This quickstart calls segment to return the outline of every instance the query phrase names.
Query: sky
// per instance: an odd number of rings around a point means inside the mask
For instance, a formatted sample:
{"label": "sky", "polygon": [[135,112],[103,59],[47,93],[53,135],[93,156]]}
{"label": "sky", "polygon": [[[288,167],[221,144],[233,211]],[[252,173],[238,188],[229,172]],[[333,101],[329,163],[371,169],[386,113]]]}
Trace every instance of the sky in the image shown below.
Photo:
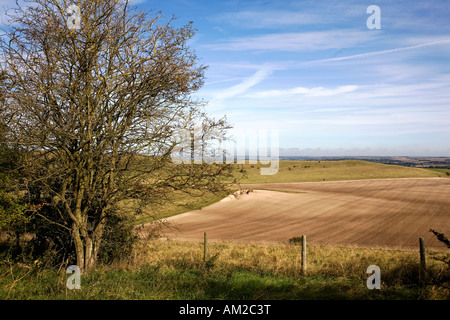
{"label": "sky", "polygon": [[[238,130],[278,130],[281,156],[450,156],[450,1],[425,0],[391,1],[282,1],[244,0],[217,1],[191,0],[134,0],[139,9],[160,11],[167,16],[176,15],[175,26],[193,21],[198,33],[189,43],[199,58],[199,63],[208,66],[205,76],[205,84],[194,96],[199,99],[207,101],[206,112],[217,118],[225,117]],[[380,19],[373,20],[375,12],[367,10],[372,4],[380,8]],[[14,1],[0,0],[1,6]]]}

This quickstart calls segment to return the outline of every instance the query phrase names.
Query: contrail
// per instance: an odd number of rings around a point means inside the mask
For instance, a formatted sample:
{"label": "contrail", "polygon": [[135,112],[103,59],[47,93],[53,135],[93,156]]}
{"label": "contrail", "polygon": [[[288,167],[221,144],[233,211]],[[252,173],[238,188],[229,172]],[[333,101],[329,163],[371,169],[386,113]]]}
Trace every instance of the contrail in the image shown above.
{"label": "contrail", "polygon": [[335,58],[324,59],[311,61],[309,62],[305,62],[305,64],[311,64],[327,62],[333,62],[349,60],[361,58],[378,55],[386,54],[396,52],[411,50],[419,48],[437,45],[441,44],[450,43],[450,39],[446,40],[444,40],[426,43],[421,44],[412,46],[393,49],[379,51],[360,54],[350,56]]}
{"label": "contrail", "polygon": [[237,78],[233,78],[222,80],[215,81],[211,82],[208,82],[204,84],[205,86],[208,85],[216,84],[221,83],[235,81],[240,80],[244,80],[248,78],[245,77],[241,77]]}
{"label": "contrail", "polygon": [[270,74],[271,76],[272,70],[264,67],[251,76],[247,78],[241,83],[232,87],[226,89],[217,94],[213,100],[222,100],[230,98],[243,93],[252,87],[256,85],[267,78]]}

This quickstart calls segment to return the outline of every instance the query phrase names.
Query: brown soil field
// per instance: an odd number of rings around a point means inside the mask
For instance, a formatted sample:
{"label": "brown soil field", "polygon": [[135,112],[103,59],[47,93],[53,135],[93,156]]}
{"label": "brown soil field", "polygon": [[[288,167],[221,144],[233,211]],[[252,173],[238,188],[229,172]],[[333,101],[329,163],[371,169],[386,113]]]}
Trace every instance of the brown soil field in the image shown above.
{"label": "brown soil field", "polygon": [[254,191],[237,197],[231,196],[203,209],[178,215],[167,219],[174,228],[164,229],[165,233],[170,239],[198,241],[202,240],[204,231],[208,233],[208,239],[212,241],[224,241],[287,242],[290,238],[306,235],[309,243],[314,244],[413,249],[419,246],[419,237],[424,237],[427,248],[441,249],[446,248],[429,230],[433,229],[450,237],[450,179],[442,178],[405,178],[395,179],[290,183],[256,184],[241,186]]}

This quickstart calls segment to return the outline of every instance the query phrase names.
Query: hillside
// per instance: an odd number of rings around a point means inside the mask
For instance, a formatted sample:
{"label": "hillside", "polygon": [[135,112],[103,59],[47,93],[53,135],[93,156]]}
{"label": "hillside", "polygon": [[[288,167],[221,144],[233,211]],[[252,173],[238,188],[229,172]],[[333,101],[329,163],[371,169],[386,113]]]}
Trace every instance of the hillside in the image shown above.
{"label": "hillside", "polygon": [[262,176],[260,173],[260,167],[268,167],[258,164],[252,165],[248,164],[238,166],[237,172],[243,170],[247,177],[242,180],[242,183],[274,183],[297,182],[329,181],[348,180],[374,179],[395,178],[430,177],[442,177],[446,176],[444,172],[439,172],[421,168],[414,168],[376,163],[358,160],[344,160],[342,161],[280,161],[280,167],[278,173],[272,176]]}
{"label": "hillside", "polygon": [[312,243],[328,245],[345,245],[367,247],[416,248],[419,237],[425,237],[428,246],[442,249],[446,248],[428,231],[434,229],[446,234],[450,233],[450,180],[443,178],[406,178],[402,179],[384,179],[345,181],[256,184],[244,185],[254,191],[236,198],[230,197],[203,209],[175,216],[168,220],[178,227],[178,231],[168,230],[168,235],[173,238],[200,241],[204,231],[208,232],[209,238],[217,240],[256,241],[265,241],[286,242],[291,238],[305,234]]}
{"label": "hillside", "polygon": [[[264,183],[280,183],[303,182],[330,181],[372,179],[395,178],[430,177],[448,177],[444,172],[440,172],[419,168],[411,168],[399,166],[381,164],[357,160],[346,160],[342,161],[281,161],[279,171],[276,175],[270,176],[260,176],[260,165],[236,165],[235,175],[240,177],[245,176],[240,182],[241,184]],[[178,192],[173,196],[174,201],[170,203],[166,203],[162,205],[154,205],[144,210],[142,215],[139,215],[136,219],[136,224],[141,224],[153,221],[153,220],[166,218],[186,212],[200,209],[219,201],[227,196],[226,194],[218,195],[211,193],[206,193],[201,197],[192,198],[182,192]]]}

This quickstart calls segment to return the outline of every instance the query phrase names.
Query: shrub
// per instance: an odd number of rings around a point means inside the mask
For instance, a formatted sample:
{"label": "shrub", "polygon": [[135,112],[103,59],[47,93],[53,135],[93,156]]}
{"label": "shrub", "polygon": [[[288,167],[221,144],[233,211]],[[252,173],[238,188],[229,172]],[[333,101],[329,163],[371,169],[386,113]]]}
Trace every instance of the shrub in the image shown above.
{"label": "shrub", "polygon": [[[55,224],[65,225],[58,213],[55,207],[48,205],[43,207],[40,213],[50,220],[44,219],[38,216],[34,216],[30,224],[32,228],[33,237],[27,245],[26,251],[31,253],[31,259],[37,259],[49,267],[57,267],[61,265],[76,264],[75,246],[69,230]],[[102,239],[98,253],[99,261],[108,264],[126,257],[131,254],[132,247],[136,240],[136,236],[133,233],[133,226],[129,218],[121,217],[114,212],[107,216]]]}
{"label": "shrub", "polygon": [[[64,264],[76,264],[74,246],[70,232],[70,231],[56,224],[65,225],[65,222],[60,217],[56,207],[48,205],[44,205],[39,211],[40,214],[48,219],[47,220],[35,214],[31,219],[28,226],[28,232],[33,235],[32,239],[26,244],[26,251],[30,253],[32,259],[40,260],[45,266],[54,267]],[[68,229],[71,226],[66,225]]]}
{"label": "shrub", "polygon": [[289,238],[289,243],[294,244],[301,244],[302,242],[302,237],[294,237],[290,239]]}
{"label": "shrub", "polygon": [[99,262],[108,264],[117,261],[124,260],[130,256],[134,245],[139,237],[133,232],[134,227],[131,222],[131,218],[126,217],[122,217],[116,214],[110,216],[108,216],[105,227],[103,237],[100,248],[99,257]]}

